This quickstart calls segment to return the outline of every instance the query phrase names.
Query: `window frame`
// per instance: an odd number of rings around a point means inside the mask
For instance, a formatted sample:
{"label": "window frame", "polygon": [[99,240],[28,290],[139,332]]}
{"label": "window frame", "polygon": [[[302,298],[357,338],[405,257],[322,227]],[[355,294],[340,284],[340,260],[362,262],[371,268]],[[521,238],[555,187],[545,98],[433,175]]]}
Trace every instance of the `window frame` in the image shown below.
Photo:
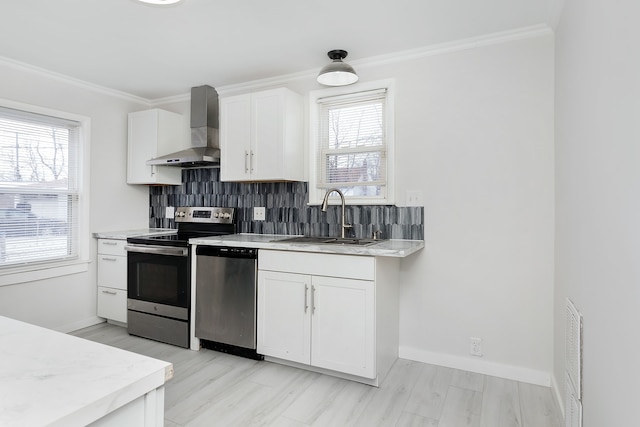
{"label": "window frame", "polygon": [[[328,97],[347,95],[379,90],[386,90],[385,113],[384,117],[385,121],[386,169],[385,173],[386,179],[384,196],[345,196],[345,204],[354,205],[395,205],[395,168],[394,143],[395,113],[394,109],[395,101],[395,80],[391,79],[355,84],[354,85],[317,90],[309,92],[309,146],[308,153],[309,205],[320,205],[328,188],[324,186],[318,186],[319,165],[323,163],[318,157],[320,150],[320,107],[317,100]],[[329,199],[329,204],[339,204],[340,200],[335,193]],[[367,152],[376,150],[368,148]]]}
{"label": "window frame", "polygon": [[0,98],[0,107],[17,110],[78,122],[79,122],[77,156],[77,194],[78,198],[77,207],[77,234],[76,238],[77,254],[74,258],[56,259],[30,262],[23,264],[0,267],[0,286],[46,279],[83,272],[88,270],[90,246],[90,236],[89,199],[88,192],[90,183],[88,166],[90,159],[89,152],[91,129],[91,118],[77,114]]}

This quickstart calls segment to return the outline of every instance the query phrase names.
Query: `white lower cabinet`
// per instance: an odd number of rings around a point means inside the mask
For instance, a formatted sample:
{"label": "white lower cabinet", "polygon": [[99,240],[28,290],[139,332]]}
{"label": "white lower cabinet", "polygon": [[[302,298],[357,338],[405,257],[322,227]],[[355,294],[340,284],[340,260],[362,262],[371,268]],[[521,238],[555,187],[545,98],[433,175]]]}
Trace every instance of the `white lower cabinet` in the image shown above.
{"label": "white lower cabinet", "polygon": [[127,258],[125,249],[126,241],[122,240],[108,239],[98,239],[98,267],[97,280],[98,284],[97,307],[97,316],[122,323],[127,323]]}
{"label": "white lower cabinet", "polygon": [[127,323],[127,291],[123,290],[98,286],[98,303],[97,316],[123,323]]}
{"label": "white lower cabinet", "polygon": [[257,326],[258,333],[257,342],[258,353],[304,364],[310,364],[311,320],[309,301],[309,292],[311,288],[311,276],[298,274],[259,270],[258,277],[258,304],[257,311],[258,315]]}
{"label": "white lower cabinet", "polygon": [[312,326],[311,365],[368,378],[376,378],[375,362],[374,332],[375,327],[374,312],[374,282],[359,280],[317,276],[312,276]]}
{"label": "white lower cabinet", "polygon": [[[261,250],[259,254],[257,351],[265,356],[312,367],[330,373],[338,373],[361,378],[367,383],[377,385],[397,357],[398,346],[397,289],[397,262],[381,260],[370,257]],[[385,298],[377,301],[377,293]]]}

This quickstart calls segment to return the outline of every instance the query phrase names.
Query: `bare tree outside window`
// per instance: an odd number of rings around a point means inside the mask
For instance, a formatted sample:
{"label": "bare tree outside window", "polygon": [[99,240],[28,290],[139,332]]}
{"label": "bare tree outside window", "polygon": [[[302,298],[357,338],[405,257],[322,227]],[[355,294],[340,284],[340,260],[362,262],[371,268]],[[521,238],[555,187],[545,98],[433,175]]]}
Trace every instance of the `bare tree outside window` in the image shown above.
{"label": "bare tree outside window", "polygon": [[69,134],[69,130],[39,125],[22,125],[16,122],[9,122],[2,119],[0,126],[3,130],[0,134],[0,149],[3,155],[0,161],[0,181],[31,182],[55,181],[67,177],[67,165]]}
{"label": "bare tree outside window", "polygon": [[78,199],[76,188],[70,188],[70,172],[75,173],[77,169],[68,163],[72,158],[70,148],[78,144],[79,123],[0,107],[0,267],[13,265],[72,257],[76,254],[73,229],[74,207]]}
{"label": "bare tree outside window", "polygon": [[326,176],[327,185],[340,187],[345,195],[360,196],[380,196],[381,188],[380,180],[384,173],[384,143],[383,106],[381,102],[359,103],[355,105],[337,106],[328,110],[328,138],[325,152]]}
{"label": "bare tree outside window", "polygon": [[[394,179],[394,100],[395,84],[393,79],[361,83],[352,86],[325,89],[309,92],[310,105],[309,114],[310,133],[309,198],[310,204],[321,203],[328,189],[337,188],[341,190],[348,204],[395,204]],[[330,198],[332,203],[340,201],[331,194]]]}

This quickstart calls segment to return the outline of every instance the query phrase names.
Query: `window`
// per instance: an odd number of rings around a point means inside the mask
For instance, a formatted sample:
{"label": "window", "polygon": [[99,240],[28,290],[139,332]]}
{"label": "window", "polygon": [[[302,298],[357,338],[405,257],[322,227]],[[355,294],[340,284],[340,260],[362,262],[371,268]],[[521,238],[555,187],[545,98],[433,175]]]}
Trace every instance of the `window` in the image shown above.
{"label": "window", "polygon": [[393,204],[393,117],[392,86],[391,81],[364,85],[355,85],[348,88],[328,89],[311,93],[311,121],[312,133],[311,137],[310,184],[310,203],[320,203],[326,191],[331,188],[339,188],[344,194],[347,201],[352,204]]}
{"label": "window", "polygon": [[0,106],[0,268],[13,267],[56,261],[70,261],[79,257],[79,220],[81,144],[83,129],[81,121],[24,111]]}

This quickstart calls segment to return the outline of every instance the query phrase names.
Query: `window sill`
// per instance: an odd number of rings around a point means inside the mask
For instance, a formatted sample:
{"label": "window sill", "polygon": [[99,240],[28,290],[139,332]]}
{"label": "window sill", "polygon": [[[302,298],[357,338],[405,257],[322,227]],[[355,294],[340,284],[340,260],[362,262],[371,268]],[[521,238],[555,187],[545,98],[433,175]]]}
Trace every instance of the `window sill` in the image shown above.
{"label": "window sill", "polygon": [[0,287],[7,286],[36,281],[50,279],[63,276],[82,273],[88,271],[88,266],[91,262],[87,260],[76,260],[76,261],[61,263],[55,263],[44,265],[10,268],[0,271]]}

